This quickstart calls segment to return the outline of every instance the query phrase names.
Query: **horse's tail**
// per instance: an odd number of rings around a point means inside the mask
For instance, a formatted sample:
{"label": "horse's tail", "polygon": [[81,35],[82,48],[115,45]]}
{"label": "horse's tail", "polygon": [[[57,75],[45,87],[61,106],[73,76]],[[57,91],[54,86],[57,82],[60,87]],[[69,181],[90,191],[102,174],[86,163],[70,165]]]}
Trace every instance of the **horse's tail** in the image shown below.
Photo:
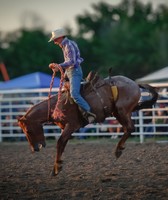
{"label": "horse's tail", "polygon": [[138,104],[133,110],[134,111],[147,108],[151,108],[156,102],[158,98],[158,94],[155,89],[155,88],[147,84],[139,84],[139,87],[148,91],[149,91],[150,94],[151,92],[152,97],[151,99],[140,102]]}

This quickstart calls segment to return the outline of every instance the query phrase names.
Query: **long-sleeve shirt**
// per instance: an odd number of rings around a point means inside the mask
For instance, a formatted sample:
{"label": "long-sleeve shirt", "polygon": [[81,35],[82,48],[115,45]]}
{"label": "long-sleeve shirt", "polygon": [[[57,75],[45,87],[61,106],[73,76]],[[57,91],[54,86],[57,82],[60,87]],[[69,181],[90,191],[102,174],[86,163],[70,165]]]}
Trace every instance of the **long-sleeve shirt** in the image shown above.
{"label": "long-sleeve shirt", "polygon": [[80,57],[80,51],[76,43],[73,41],[65,37],[61,44],[64,57],[64,62],[59,64],[61,65],[60,66],[66,69],[68,67],[72,66],[76,67],[80,66],[81,62],[83,62],[83,58]]}

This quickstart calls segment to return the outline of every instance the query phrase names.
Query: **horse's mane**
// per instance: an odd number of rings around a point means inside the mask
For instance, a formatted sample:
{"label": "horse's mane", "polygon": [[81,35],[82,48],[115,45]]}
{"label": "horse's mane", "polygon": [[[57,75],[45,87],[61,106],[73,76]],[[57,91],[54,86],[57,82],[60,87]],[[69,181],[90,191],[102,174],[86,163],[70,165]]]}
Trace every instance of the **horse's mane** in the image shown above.
{"label": "horse's mane", "polygon": [[46,99],[39,102],[35,104],[34,104],[27,110],[25,115],[23,116],[27,117],[32,111],[33,110],[39,107],[40,106],[44,106],[44,102],[45,103],[48,105],[49,98],[50,99],[55,98],[56,101],[57,97],[57,94],[53,95],[51,97],[47,97]]}

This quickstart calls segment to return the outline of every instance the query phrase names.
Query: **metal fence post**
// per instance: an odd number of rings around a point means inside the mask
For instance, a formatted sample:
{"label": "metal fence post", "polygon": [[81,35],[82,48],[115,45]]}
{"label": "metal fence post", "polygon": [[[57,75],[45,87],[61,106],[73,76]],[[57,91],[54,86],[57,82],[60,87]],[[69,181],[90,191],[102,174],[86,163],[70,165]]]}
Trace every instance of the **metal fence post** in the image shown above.
{"label": "metal fence post", "polygon": [[[1,107],[0,109],[0,142],[2,142],[2,127],[1,129],[2,125],[1,114]],[[0,104],[1,106],[1,102]]]}
{"label": "metal fence post", "polygon": [[140,139],[140,143],[143,143],[144,141],[143,127],[143,113],[140,109],[139,114],[139,131]]}

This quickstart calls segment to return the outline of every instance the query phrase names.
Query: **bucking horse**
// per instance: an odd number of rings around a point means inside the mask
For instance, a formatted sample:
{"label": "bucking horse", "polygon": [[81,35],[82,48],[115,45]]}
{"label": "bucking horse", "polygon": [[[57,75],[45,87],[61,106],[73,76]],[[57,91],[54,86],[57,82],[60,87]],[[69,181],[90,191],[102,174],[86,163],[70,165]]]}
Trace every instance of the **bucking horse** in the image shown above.
{"label": "bucking horse", "polygon": [[[90,72],[87,77],[85,82],[81,83],[81,94],[89,104],[92,112],[96,115],[96,123],[102,123],[108,117],[114,116],[122,126],[124,132],[116,147],[115,155],[118,159],[120,157],[125,147],[123,146],[128,138],[135,129],[134,124],[131,118],[133,111],[137,111],[146,108],[150,108],[157,102],[158,94],[153,87],[147,84],[138,84],[134,81],[124,76],[112,76],[110,75],[106,78],[102,78],[96,73]],[[62,170],[62,166],[63,162],[61,158],[68,140],[72,137],[71,135],[82,127],[86,126],[88,123],[81,113],[78,106],[72,99],[69,92],[68,84],[67,82],[60,92],[60,97],[58,94],[51,96],[45,100],[32,106],[26,113],[24,116],[19,117],[18,122],[19,125],[22,129],[25,134],[28,141],[33,152],[35,151],[39,151],[41,147],[45,147],[46,145],[45,138],[43,130],[43,125],[49,122],[55,124],[61,128],[61,134],[57,142],[57,147],[56,156],[53,169],[52,171],[52,175],[56,175]],[[148,92],[151,96],[149,100],[140,101],[141,97],[141,88]],[[60,117],[54,112],[56,104],[59,101],[56,108],[59,109],[63,115]]]}

